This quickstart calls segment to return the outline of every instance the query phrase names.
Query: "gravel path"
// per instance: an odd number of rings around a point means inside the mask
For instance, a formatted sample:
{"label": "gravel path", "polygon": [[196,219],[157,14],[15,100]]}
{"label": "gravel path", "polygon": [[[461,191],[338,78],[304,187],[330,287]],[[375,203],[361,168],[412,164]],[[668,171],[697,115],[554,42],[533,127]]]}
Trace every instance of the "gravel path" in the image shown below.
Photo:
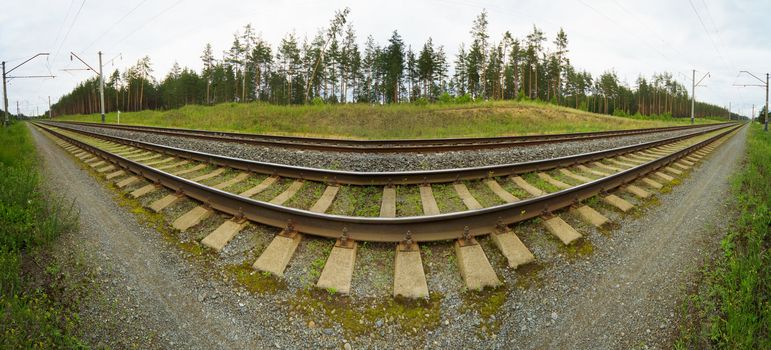
{"label": "gravel path", "polygon": [[471,151],[458,151],[438,153],[375,154],[367,153],[343,153],[316,151],[308,151],[232,143],[221,143],[184,137],[176,137],[147,133],[95,127],[71,125],[75,128],[136,140],[221,155],[267,162],[317,168],[357,171],[403,171],[460,168],[523,162],[571,155],[648,142],[686,134],[693,132],[689,130],[672,131],[655,134],[624,136],[593,140]]}
{"label": "gravel path", "polygon": [[[335,321],[334,312],[378,308],[391,297],[393,246],[381,244],[361,244],[350,297],[320,295],[308,297],[305,291],[315,280],[314,263],[324,260],[332,243],[326,240],[304,239],[286,271],[285,284],[268,293],[249,293],[223,272],[224,265],[252,261],[277,230],[254,224],[232,241],[219,257],[210,253],[198,256],[183,251],[115,202],[122,200],[41,133],[33,130],[50,186],[66,197],[75,198],[80,214],[81,232],[63,242],[63,249],[76,252],[98,272],[93,285],[95,297],[83,306],[80,316],[86,326],[86,339],[93,344],[121,348],[446,348],[669,348],[676,325],[676,315],[687,286],[694,281],[701,264],[718,246],[731,218],[728,176],[737,168],[744,148],[746,128],[723,145],[669,193],[645,204],[621,193],[623,197],[645,208],[624,216],[600,204],[597,209],[615,221],[617,227],[606,232],[596,231],[566,212],[559,215],[585,235],[584,243],[566,248],[533,220],[512,228],[537,257],[537,263],[514,270],[508,270],[488,237],[479,240],[506,287],[497,291],[478,294],[463,291],[450,243],[423,245],[423,256],[429,287],[438,302],[438,308],[425,311],[431,326],[416,331],[388,313],[363,325],[364,332],[353,333]],[[319,307],[321,301],[338,308]]]}

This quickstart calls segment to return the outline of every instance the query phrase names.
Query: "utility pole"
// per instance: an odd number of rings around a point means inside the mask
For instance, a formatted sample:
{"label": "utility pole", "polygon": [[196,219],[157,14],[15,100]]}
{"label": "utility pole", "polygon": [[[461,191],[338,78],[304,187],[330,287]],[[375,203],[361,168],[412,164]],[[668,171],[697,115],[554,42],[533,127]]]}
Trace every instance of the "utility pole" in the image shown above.
{"label": "utility pole", "polygon": [[51,107],[50,96],[48,96],[48,100],[49,112],[49,119],[52,119],[52,112]]}
{"label": "utility pole", "polygon": [[3,92],[4,114],[4,119],[3,126],[6,127],[9,121],[8,106],[7,94],[6,75],[6,63],[4,60],[2,63],[2,74]]}
{"label": "utility pole", "polygon": [[98,52],[99,58],[99,71],[93,68],[73,52],[71,52],[71,61],[73,56],[76,58],[86,66],[90,70],[97,74],[99,78],[100,88],[100,92],[101,122],[105,124],[105,115],[104,92],[104,81],[102,71],[103,66],[102,63],[102,52],[100,51]]}
{"label": "utility pole", "polygon": [[707,77],[711,75],[708,71],[698,82],[696,82],[695,77],[695,73],[696,73],[695,69],[693,70],[692,71],[692,89],[691,118],[691,124],[694,124],[695,120],[695,87],[700,86],[704,86],[702,85],[698,85]]}
{"label": "utility pole", "polygon": [[19,102],[17,99],[16,104],[17,113],[16,116],[17,118],[21,115],[19,106]]}
{"label": "utility pole", "polygon": [[731,102],[729,102],[728,113],[728,119],[731,120],[732,120],[731,107],[732,109],[731,104]]}
{"label": "utility pole", "polygon": [[99,58],[99,69],[100,87],[100,91],[101,113],[101,121],[104,125],[105,121],[105,113],[104,90],[104,78],[102,72],[103,68],[102,59],[102,52],[100,51],[98,52]]}
{"label": "utility pole", "polygon": [[769,97],[769,73],[766,73],[766,78],[765,82],[753,74],[747,71],[740,71],[740,74],[745,73],[753,77],[762,83],[760,84],[734,84],[734,86],[743,86],[741,87],[751,86],[764,87],[766,91],[765,102],[765,112],[764,131],[768,133],[768,111],[769,107],[768,103]]}
{"label": "utility pole", "polygon": [[8,100],[7,95],[7,80],[15,78],[52,78],[56,77],[51,75],[47,76],[8,76],[8,74],[33,59],[39,56],[48,56],[50,53],[39,53],[28,59],[16,66],[7,71],[6,70],[6,63],[4,60],[2,63],[2,69],[3,91],[4,116],[3,127],[7,126],[9,123]]}

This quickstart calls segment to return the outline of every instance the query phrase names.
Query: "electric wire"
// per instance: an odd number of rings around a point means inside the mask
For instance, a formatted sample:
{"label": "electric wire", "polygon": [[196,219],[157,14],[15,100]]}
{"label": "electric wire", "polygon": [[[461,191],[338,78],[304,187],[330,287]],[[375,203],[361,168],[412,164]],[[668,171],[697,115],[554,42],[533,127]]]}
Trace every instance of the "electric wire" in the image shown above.
{"label": "electric wire", "polygon": [[69,18],[70,13],[72,9],[72,5],[74,4],[74,0],[70,0],[70,3],[66,12],[64,20],[61,25],[57,33],[55,40],[51,43],[51,48],[55,47],[61,37],[62,32],[66,25]]}
{"label": "electric wire", "polygon": [[126,12],[123,16],[111,25],[107,30],[103,31],[101,35],[94,40],[88,45],[78,52],[80,53],[84,52],[100,40],[102,39],[115,28],[127,18],[134,12],[142,5],[149,0],[142,0],[134,7],[130,11]]}
{"label": "electric wire", "polygon": [[701,16],[694,5],[692,0],[688,0],[691,7],[693,11],[696,15],[704,30],[709,40],[716,52],[723,62],[728,70],[730,70],[730,66],[727,61],[723,56],[716,44],[705,24]]}
{"label": "electric wire", "polygon": [[76,22],[85,4],[86,0],[83,0],[75,15],[71,24],[64,37],[61,42],[60,42],[53,59],[53,61],[55,61],[60,51],[62,46],[66,41]]}
{"label": "electric wire", "polygon": [[122,38],[114,43],[107,51],[110,51],[117,46],[122,43],[131,36],[138,31],[148,24],[155,20],[168,11],[175,7],[181,3],[186,0],[178,0],[171,5],[167,7],[149,19],[138,26]]}
{"label": "electric wire", "polygon": [[[720,45],[718,46],[722,49],[725,48],[724,42],[723,42],[721,33],[718,27],[717,26],[713,16],[712,15],[708,5],[704,0],[701,0],[702,4],[703,4],[706,11],[711,24],[717,37],[717,40]],[[732,60],[728,56],[726,59],[730,65],[735,67],[736,66]]]}

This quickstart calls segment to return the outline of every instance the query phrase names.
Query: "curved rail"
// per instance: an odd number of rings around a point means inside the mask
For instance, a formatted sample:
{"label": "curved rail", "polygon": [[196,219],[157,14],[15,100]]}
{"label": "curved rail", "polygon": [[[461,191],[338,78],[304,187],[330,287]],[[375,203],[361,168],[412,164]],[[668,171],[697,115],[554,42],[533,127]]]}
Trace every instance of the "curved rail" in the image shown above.
{"label": "curved rail", "polygon": [[688,129],[696,129],[728,123],[622,130],[576,133],[480,138],[403,139],[381,140],[352,140],[340,139],[299,137],[200,130],[177,128],[169,128],[146,126],[105,124],[85,122],[65,122],[57,121],[56,123],[115,129],[120,130],[147,132],[161,135],[183,137],[190,137],[221,142],[234,142],[254,145],[323,151],[373,153],[416,152],[437,152],[499,148],[596,139],[674,131]]}
{"label": "curved rail", "polygon": [[411,232],[411,239],[418,242],[457,239],[467,234],[472,236],[488,234],[505,225],[522,221],[561,209],[630,182],[654,170],[667,165],[728,134],[742,126],[736,125],[714,136],[666,156],[588,183],[542,196],[487,208],[454,213],[416,217],[379,218],[338,216],[279,206],[243,197],[197,183],[144,165],[95,147],[46,127],[42,127],[60,138],[135,174],[199,201],[218,211],[267,225],[329,238],[340,238],[345,233],[346,237],[353,240],[387,242],[399,242],[404,240],[407,233]]}
{"label": "curved rail", "polygon": [[711,128],[684,135],[633,145],[563,157],[526,162],[468,168],[415,171],[385,172],[357,172],[303,167],[248,160],[200,152],[101,134],[61,125],[54,125],[60,128],[106,140],[115,142],[173,156],[256,173],[299,179],[310,180],[334,184],[363,185],[396,185],[442,183],[518,174],[580,164],[674,142],[713,131],[720,128],[727,128],[734,124],[722,125],[717,128]]}

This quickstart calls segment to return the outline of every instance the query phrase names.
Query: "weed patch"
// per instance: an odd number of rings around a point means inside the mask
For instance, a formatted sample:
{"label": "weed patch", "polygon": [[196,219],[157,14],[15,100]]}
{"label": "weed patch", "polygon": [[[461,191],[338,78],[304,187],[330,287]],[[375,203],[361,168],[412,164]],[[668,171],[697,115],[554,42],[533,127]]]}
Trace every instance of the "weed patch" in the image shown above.
{"label": "weed patch", "polygon": [[771,288],[771,260],[768,252],[769,242],[768,235],[771,224],[771,181],[771,137],[768,132],[763,132],[760,125],[753,123],[750,127],[744,164],[732,180],[733,193],[737,197],[739,215],[735,225],[721,241],[722,254],[713,265],[706,268],[700,290],[690,295],[686,302],[684,321],[675,347],[680,349],[713,347],[736,349],[771,349],[769,334],[771,320],[771,305],[767,296]]}

